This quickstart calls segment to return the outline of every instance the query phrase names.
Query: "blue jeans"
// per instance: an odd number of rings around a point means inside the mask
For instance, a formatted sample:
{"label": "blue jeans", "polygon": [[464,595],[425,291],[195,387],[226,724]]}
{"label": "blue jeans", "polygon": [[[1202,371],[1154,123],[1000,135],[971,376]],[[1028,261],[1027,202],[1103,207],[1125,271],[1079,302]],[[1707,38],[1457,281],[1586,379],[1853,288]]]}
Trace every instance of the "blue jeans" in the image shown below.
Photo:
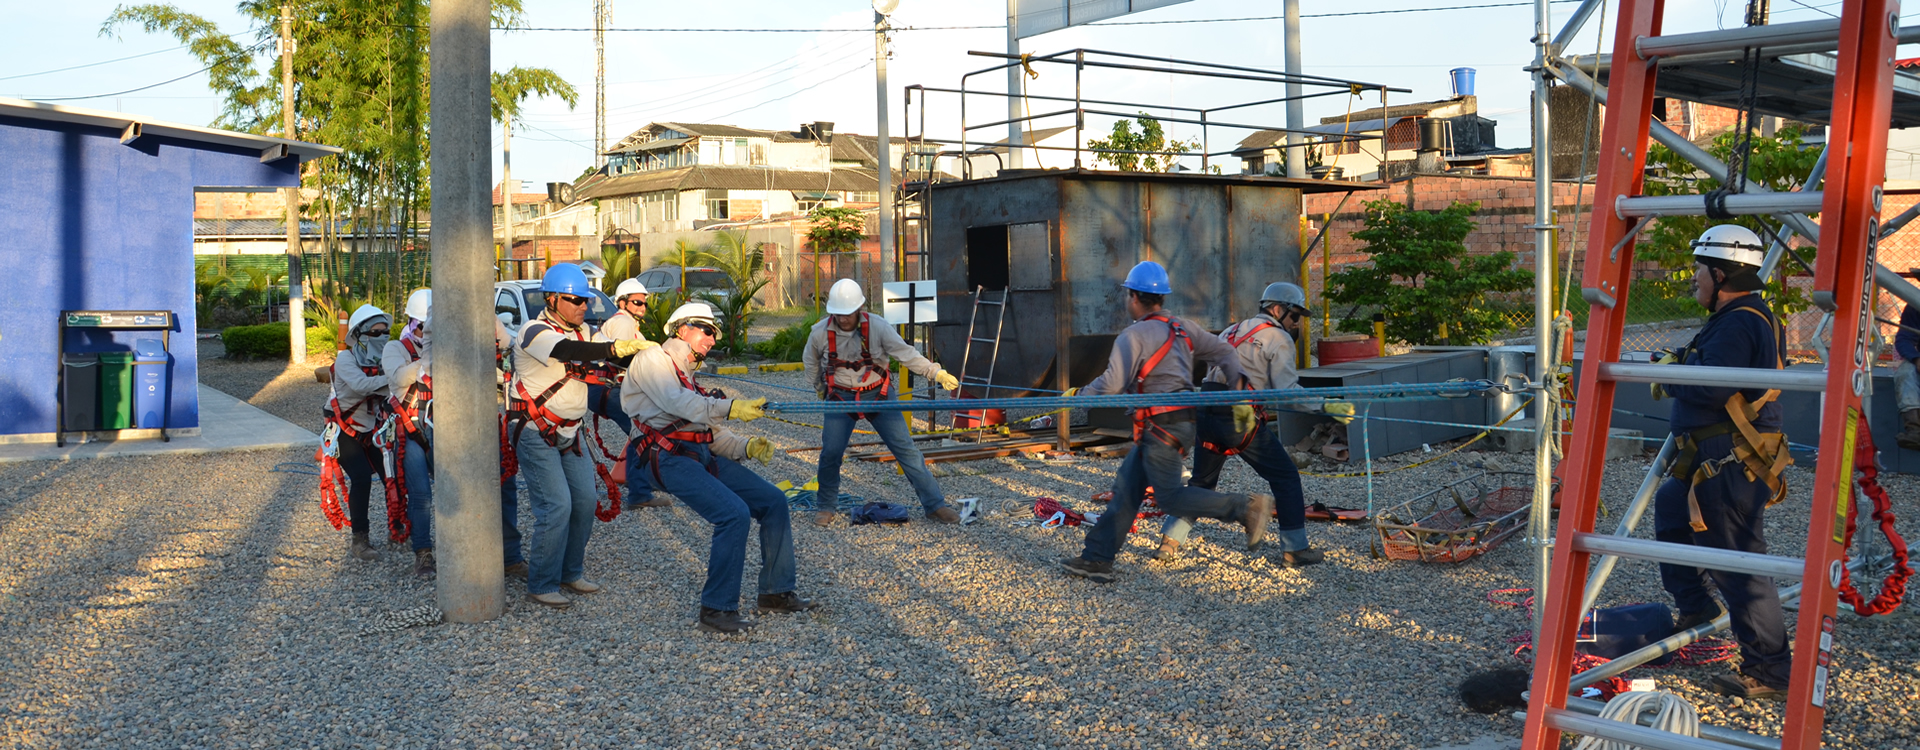
{"label": "blue jeans", "polygon": [[[1710,593],[1717,587],[1727,604],[1732,631],[1741,648],[1742,672],[1769,686],[1783,688],[1789,684],[1792,655],[1786,637],[1784,614],[1774,583],[1767,577],[1662,563],[1659,568],[1663,587],[1672,595],[1681,615],[1713,612],[1718,608]],[[1667,479],[1655,494],[1655,539],[1665,542],[1765,554],[1764,515],[1770,493],[1764,482],[1748,479],[1738,463],[1722,468],[1716,476],[1697,485],[1695,493],[1706,530],[1698,533],[1691,528],[1688,500],[1689,480]],[[1695,462],[1721,458],[1732,452],[1732,437],[1721,436],[1701,442]]]}
{"label": "blue jeans", "polygon": [[[1255,433],[1254,438],[1237,455],[1266,480],[1274,497],[1277,516],[1274,533],[1283,552],[1306,551],[1310,546],[1305,532],[1304,494],[1297,466],[1277,438],[1277,428],[1265,424]],[[1228,409],[1204,409],[1199,419],[1199,432],[1203,440],[1222,446],[1238,446],[1243,436],[1233,433],[1232,411]],[[1193,473],[1188,485],[1214,489],[1228,457],[1199,445],[1195,450]],[[1194,520],[1169,514],[1162,528],[1163,534],[1183,544],[1189,540]]]}
{"label": "blue jeans", "polygon": [[561,582],[577,581],[583,577],[585,550],[595,522],[596,486],[592,460],[570,448],[564,451],[547,444],[535,426],[521,426],[517,449],[520,472],[526,479],[534,516],[533,553],[529,562],[528,591],[531,595],[556,592]]}
{"label": "blue jeans", "polygon": [[[904,413],[895,411],[873,413],[866,420],[881,437],[915,491],[925,513],[930,515],[946,504],[941,488],[927,467],[922,453],[910,436]],[[855,426],[856,418],[853,414],[829,413],[824,415],[821,451],[817,470],[818,490],[818,510],[836,512],[844,454]]]}
{"label": "blue jeans", "polygon": [[[433,507],[432,493],[434,464],[431,452],[425,449],[413,438],[409,436],[405,456],[405,472],[408,488],[408,512],[412,528],[412,544],[415,551],[435,547],[431,530]],[[524,561],[520,532],[517,527],[518,497],[515,477],[506,477],[501,480],[500,496],[504,563],[509,565]],[[432,441],[432,427],[427,426],[428,440]]]}
{"label": "blue jeans", "polygon": [[762,595],[785,593],[796,590],[796,568],[787,497],[780,489],[732,460],[713,455],[706,444],[679,443],[696,454],[698,459],[670,452],[659,454],[659,468],[663,487],[714,526],[706,579],[700,598],[702,606],[715,610],[737,611],[746,553],[747,534],[753,522],[758,522],[762,563],[756,590]]}
{"label": "blue jeans", "polygon": [[1178,421],[1162,422],[1157,429],[1150,427],[1123,461],[1115,477],[1112,499],[1087,536],[1082,558],[1096,562],[1111,562],[1125,542],[1149,487],[1153,489],[1157,504],[1168,514],[1192,519],[1211,518],[1236,521],[1244,515],[1248,502],[1247,495],[1219,493],[1207,488],[1184,485],[1182,475],[1184,447],[1194,445],[1195,425],[1189,418]]}
{"label": "blue jeans", "polygon": [[1920,408],[1920,372],[1912,360],[1901,360],[1895,367],[1896,400],[1899,410],[1903,412]]}
{"label": "blue jeans", "polygon": [[616,386],[589,385],[588,403],[591,411],[616,423],[623,434],[630,437],[624,453],[626,471],[627,505],[633,505],[651,500],[654,493],[651,483],[650,472],[644,471],[638,457],[637,446],[631,438],[633,431],[630,416],[620,408],[620,389]]}

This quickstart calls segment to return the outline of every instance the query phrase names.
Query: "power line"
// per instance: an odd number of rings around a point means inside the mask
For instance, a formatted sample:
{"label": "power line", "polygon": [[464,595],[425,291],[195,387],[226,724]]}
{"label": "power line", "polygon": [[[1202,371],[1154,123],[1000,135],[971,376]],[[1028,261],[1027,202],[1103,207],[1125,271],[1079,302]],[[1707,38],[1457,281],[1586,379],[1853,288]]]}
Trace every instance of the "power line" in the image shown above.
{"label": "power line", "polygon": [[837,75],[833,76],[787,94],[760,102],[750,106],[721,115],[715,116],[709,119],[719,120],[775,102],[790,98],[804,92],[863,70],[870,66],[872,62],[863,62],[861,65]]}
{"label": "power line", "polygon": [[231,58],[235,58],[254,53],[266,46],[266,41],[243,49],[193,72],[160,82],[117,92],[96,95],[61,97],[22,97],[35,101],[47,102],[56,101],[68,101],[114,97],[155,88],[173,83],[205,73]]}
{"label": "power line", "polygon": [[[682,106],[691,101],[705,98],[716,94],[735,95],[752,92],[737,92],[726,90],[728,86],[764,73],[770,76],[779,76],[790,70],[805,66],[808,61],[796,61],[804,55],[823,57],[865,45],[865,38],[853,38],[850,43],[828,44],[814,50],[801,52],[747,72],[736,74],[723,81],[706,85],[701,88],[648,101],[630,103],[608,108],[608,114],[614,114],[638,109]],[[539,115],[534,116],[553,121],[577,120],[591,115],[584,113],[569,113],[549,116]],[[843,56],[822,65],[822,67],[836,64],[851,57]],[[853,54],[866,54],[863,50]]]}
{"label": "power line", "polygon": [[0,77],[0,81],[12,80],[64,72],[131,60],[183,49],[190,45],[181,45],[176,47],[148,52],[125,57],[44,71]]}

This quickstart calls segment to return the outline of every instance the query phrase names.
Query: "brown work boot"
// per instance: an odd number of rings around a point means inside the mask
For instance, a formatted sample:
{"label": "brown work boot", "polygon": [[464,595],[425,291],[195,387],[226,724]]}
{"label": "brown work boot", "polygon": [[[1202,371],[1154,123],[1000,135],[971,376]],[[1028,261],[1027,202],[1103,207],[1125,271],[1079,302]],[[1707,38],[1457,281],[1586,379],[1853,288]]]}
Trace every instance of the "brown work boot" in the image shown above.
{"label": "brown work boot", "polygon": [[349,556],[356,559],[365,560],[373,560],[378,558],[377,552],[372,548],[368,533],[353,533],[350,545]]}
{"label": "brown work boot", "polygon": [[1247,531],[1247,551],[1257,551],[1264,542],[1266,537],[1266,527],[1273,514],[1274,508],[1274,497],[1266,494],[1250,494],[1248,504],[1241,522]]}
{"label": "brown work boot", "polygon": [[526,562],[521,561],[504,565],[504,573],[506,577],[524,580],[528,577],[529,567]]}
{"label": "brown work boot", "polygon": [[1747,699],[1763,699],[1785,701],[1788,690],[1769,686],[1744,673],[1732,675],[1718,675],[1709,679],[1707,687],[1714,692],[1725,695]]}
{"label": "brown work boot", "polygon": [[635,508],[664,508],[669,507],[673,504],[671,499],[655,495],[644,501],[635,503],[629,502],[626,507],[630,509]]}
{"label": "brown work boot", "polygon": [[1324,553],[1311,549],[1283,552],[1282,560],[1284,567],[1300,567],[1317,564],[1324,562]]}
{"label": "brown work boot", "polygon": [[1170,561],[1175,559],[1179,556],[1181,545],[1179,541],[1171,537],[1164,537],[1158,549],[1151,554],[1151,559],[1162,561]]}
{"label": "brown work boot", "polygon": [[834,511],[821,510],[814,513],[813,522],[816,526],[823,527],[831,527],[834,523],[839,514]]}
{"label": "brown work boot", "polygon": [[1903,431],[1896,436],[1896,443],[1903,449],[1920,451],[1920,409],[1902,411]]}
{"label": "brown work boot", "polygon": [[951,507],[943,506],[928,514],[929,518],[943,524],[957,524],[960,520],[958,512]]}
{"label": "brown work boot", "polygon": [[433,580],[437,574],[437,569],[433,550],[429,548],[414,551],[416,560],[413,575],[424,580]]}
{"label": "brown work boot", "polygon": [[800,613],[819,607],[818,603],[812,600],[800,597],[794,592],[783,592],[783,593],[759,595],[757,599],[757,609],[763,613],[771,612],[778,613]]}
{"label": "brown work boot", "polygon": [[738,610],[717,610],[702,606],[696,624],[698,630],[726,634],[738,633],[755,627],[756,622],[741,616]]}

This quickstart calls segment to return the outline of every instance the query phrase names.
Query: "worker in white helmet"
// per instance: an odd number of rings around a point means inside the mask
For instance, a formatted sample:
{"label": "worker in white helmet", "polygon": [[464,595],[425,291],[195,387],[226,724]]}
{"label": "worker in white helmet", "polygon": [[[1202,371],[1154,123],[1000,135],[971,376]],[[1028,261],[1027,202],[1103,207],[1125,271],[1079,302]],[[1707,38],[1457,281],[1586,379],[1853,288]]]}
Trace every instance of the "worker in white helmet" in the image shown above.
{"label": "worker in white helmet", "polygon": [[[643,334],[641,325],[648,308],[649,293],[636,277],[620,281],[614,292],[615,313],[599,326],[601,335],[612,341],[641,341],[653,345]],[[639,471],[637,447],[630,442],[624,453],[627,495],[624,505],[629,509],[640,507],[658,508],[671,506],[669,499],[656,497],[646,473]],[[624,434],[632,434],[632,423],[622,407],[619,380],[606,383],[589,383],[589,405],[593,412],[615,422]]]}
{"label": "worker in white helmet", "polygon": [[736,633],[756,625],[741,615],[739,604],[748,533],[757,522],[762,565],[757,582],[757,607],[761,612],[796,613],[812,609],[817,604],[798,595],[788,502],[785,493],[738,462],[751,458],[765,464],[771,461],[774,446],[764,437],[746,438],[719,425],[724,420],[750,421],[764,415],[765,398],[736,399],[709,392],[697,383],[694,375],[720,335],[710,306],[692,301],[672,312],[664,330],[670,338],[662,346],[642,351],[632,359],[622,385],[622,402],[635,424],[633,439],[639,443],[643,464],[658,487],[670,492],[714,527],[696,627],[709,632]]}
{"label": "worker in white helmet", "polygon": [[[373,476],[384,471],[384,449],[379,445],[376,434],[389,414],[389,383],[380,360],[390,332],[391,318],[379,308],[365,303],[349,316],[346,347],[338,353],[331,369],[331,394],[325,408],[326,427],[323,435],[322,462],[322,507],[337,528],[340,524],[337,491],[343,481],[347,486],[347,523],[351,526],[350,557],[363,560],[377,559],[369,539],[369,496]],[[404,518],[388,518],[391,531],[405,530],[407,523]]]}
{"label": "worker in white helmet", "polygon": [[[1678,453],[1669,477],[1654,495],[1656,540],[1765,555],[1765,508],[1784,497],[1786,489],[1781,473],[1790,462],[1777,389],[1659,384],[1657,393],[1674,399],[1669,421]],[[1711,313],[1701,330],[1676,357],[1678,365],[1779,369],[1783,366],[1784,337],[1781,325],[1760,294],[1764,244],[1756,233],[1734,223],[1711,227],[1693,244],[1695,300]],[[1662,586],[1675,598],[1680,630],[1711,622],[1723,613],[1711,594],[1716,588],[1727,605],[1733,634],[1742,651],[1739,673],[1714,677],[1708,686],[1720,693],[1746,698],[1785,699],[1792,660],[1776,583],[1763,576],[1661,563]]]}
{"label": "worker in white helmet", "polygon": [[[910,371],[933,380],[942,389],[952,391],[960,386],[957,378],[906,343],[888,322],[863,310],[866,300],[858,282],[844,278],[832,284],[825,306],[827,315],[812,328],[802,356],[807,378],[823,401],[893,401],[895,394],[888,360],[901,361]],[[862,414],[826,413],[823,419],[822,447],[818,459],[815,525],[829,526],[837,519],[842,460],[857,419],[865,418],[886,445],[916,493],[927,517],[943,524],[959,523],[959,514],[947,504],[939,484],[928,469],[923,455],[911,437],[902,411],[878,410]]]}
{"label": "worker in white helmet", "polygon": [[[1279,440],[1278,434],[1265,410],[1251,406],[1219,406],[1200,409],[1192,477],[1188,485],[1213,489],[1229,456],[1239,456],[1267,483],[1275,499],[1275,532],[1282,552],[1280,561],[1289,568],[1320,563],[1324,554],[1311,548],[1306,535],[1304,495],[1298,468]],[[1256,390],[1300,388],[1294,365],[1296,336],[1310,312],[1303,288],[1285,281],[1267,285],[1259,303],[1261,312],[1226,329],[1217,337],[1237,351],[1245,387]],[[1194,520],[1170,514],[1164,523],[1162,543],[1154,558],[1173,559],[1187,540]],[[1207,391],[1227,390],[1232,387],[1221,368],[1211,368],[1201,388]],[[1351,415],[1352,403],[1342,402],[1332,405],[1336,411]]]}

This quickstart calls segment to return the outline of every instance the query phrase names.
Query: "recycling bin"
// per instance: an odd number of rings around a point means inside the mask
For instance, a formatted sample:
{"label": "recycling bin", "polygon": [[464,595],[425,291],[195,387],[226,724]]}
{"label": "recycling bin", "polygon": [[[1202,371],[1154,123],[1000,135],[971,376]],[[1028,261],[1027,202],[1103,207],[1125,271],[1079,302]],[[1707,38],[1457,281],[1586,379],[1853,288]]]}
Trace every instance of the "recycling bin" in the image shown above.
{"label": "recycling bin", "polygon": [[159,429],[164,428],[168,397],[170,355],[159,339],[141,339],[134,342],[134,355],[132,379],[132,422],[134,427],[142,429]]}
{"label": "recycling bin", "polygon": [[133,385],[133,369],[134,353],[126,351],[118,352],[102,352],[98,355],[100,363],[99,400],[99,430],[119,430],[126,429],[131,425]]}
{"label": "recycling bin", "polygon": [[62,404],[63,418],[61,429],[65,431],[80,432],[98,429],[100,363],[98,355],[91,353],[67,353],[62,356],[62,377],[63,381]]}

